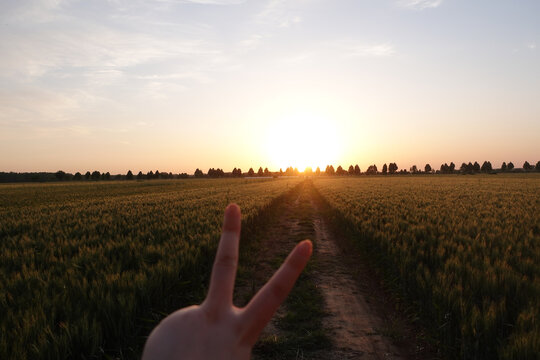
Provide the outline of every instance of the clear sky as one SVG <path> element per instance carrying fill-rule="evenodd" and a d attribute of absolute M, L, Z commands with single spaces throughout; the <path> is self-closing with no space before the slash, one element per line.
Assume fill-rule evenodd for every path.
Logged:
<path fill-rule="evenodd" d="M 153 1 L 131 0 L 4 0 L 0 2 L 0 171 L 109 171 L 113 173 L 154 170 L 192 173 L 195 169 L 249 167 L 267 166 L 272 170 L 291 165 L 296 167 L 359 164 L 363 171 L 372 163 L 396 162 L 400 168 L 428 163 L 438 168 L 442 162 L 491 161 L 496 168 L 503 161 L 513 161 L 519 168 L 525 160 L 536 163 L 540 158 L 540 0 L 478 0 L 165 0 Z"/>

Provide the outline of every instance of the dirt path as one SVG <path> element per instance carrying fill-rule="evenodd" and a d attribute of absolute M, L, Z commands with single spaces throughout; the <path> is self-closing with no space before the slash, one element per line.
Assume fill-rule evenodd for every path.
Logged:
<path fill-rule="evenodd" d="M 324 220 L 320 215 L 316 215 L 314 222 L 317 246 L 316 256 L 319 266 L 317 274 L 320 288 L 324 296 L 329 315 L 325 318 L 325 326 L 331 331 L 336 348 L 336 355 L 346 358 L 379 359 L 405 359 L 389 339 L 381 335 L 381 330 L 384 326 L 384 322 L 367 302 L 363 290 L 359 288 L 354 269 L 348 266 L 343 260 L 343 255 Z"/>
<path fill-rule="evenodd" d="M 297 241 L 303 238 L 311 238 L 315 244 L 315 250 L 313 258 L 314 267 L 311 271 L 314 283 L 322 295 L 326 314 L 322 320 L 323 326 L 329 334 L 333 344 L 332 349 L 313 353 L 308 357 L 295 357 L 306 359 L 310 358 L 336 360 L 347 359 L 403 359 L 424 358 L 415 354 L 411 355 L 411 349 L 415 344 L 395 345 L 395 341 L 386 335 L 396 329 L 389 329 L 388 314 L 384 314 L 384 308 L 377 304 L 380 292 L 376 291 L 364 264 L 352 254 L 344 252 L 323 216 L 319 203 L 315 199 L 315 191 L 312 182 L 306 182 L 295 196 L 287 200 L 279 212 L 279 216 L 273 222 L 271 226 L 274 230 L 271 239 L 262 240 L 258 269 L 254 278 L 255 284 L 253 288 L 257 288 L 264 283 L 276 267 L 276 258 L 284 258 Z M 286 306 L 282 306 L 271 323 L 267 327 L 261 336 L 266 339 L 280 336 L 279 320 L 288 310 Z M 262 356 L 266 359 L 274 357 Z"/>

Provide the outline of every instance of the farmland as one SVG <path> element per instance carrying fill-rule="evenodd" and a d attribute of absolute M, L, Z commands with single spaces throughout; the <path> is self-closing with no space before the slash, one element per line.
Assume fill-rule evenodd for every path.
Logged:
<path fill-rule="evenodd" d="M 434 334 L 441 347 L 453 356 L 468 359 L 533 359 L 540 353 L 540 177 L 533 175 L 528 176 L 428 177 L 399 178 L 393 177 L 326 179 L 316 179 L 315 185 L 334 213 L 335 222 L 347 230 L 349 236 L 367 256 L 376 259 L 376 265 L 383 270 L 392 287 L 408 300 Z"/>
<path fill-rule="evenodd" d="M 312 264 L 289 299 L 282 314 L 277 316 L 277 334 L 267 334 L 256 349 L 261 358 L 284 358 L 278 354 L 318 354 L 321 350 L 330 355 L 340 343 L 327 344 L 328 323 L 351 320 L 332 316 L 332 307 L 319 309 L 330 288 L 338 301 L 346 290 L 350 299 L 363 290 L 354 288 L 360 266 L 346 265 L 338 251 L 324 254 L 325 242 L 335 241 L 337 232 L 385 281 L 385 286 L 398 300 L 399 309 L 418 318 L 418 323 L 428 330 L 429 341 L 449 358 L 478 359 L 534 359 L 540 350 L 539 300 L 540 296 L 540 176 L 534 173 L 462 176 L 352 176 L 274 179 L 207 179 L 0 185 L 0 358 L 20 359 L 95 358 L 137 358 L 148 333 L 166 313 L 203 300 L 219 235 L 224 207 L 232 201 L 241 205 L 243 215 L 240 284 L 247 299 L 263 284 L 296 241 L 308 236 L 316 241 Z M 381 343 L 380 328 L 363 336 L 363 346 L 377 335 Z M 339 289 L 339 277 L 347 276 L 350 289 Z M 262 244 L 259 253 L 250 254 L 252 241 Z M 259 226 L 267 235 L 252 235 Z M 250 264 L 242 269 L 242 257 Z M 337 272 L 334 264 L 344 262 Z"/>
<path fill-rule="evenodd" d="M 202 300 L 219 236 L 224 207 L 230 202 L 236 202 L 242 207 L 245 229 L 271 201 L 298 183 L 298 179 L 268 180 L 205 180 L 33 185 L 5 185 L 0 187 L 0 359 L 22 359 L 97 358 L 107 356 L 135 357 L 139 349 L 131 349 L 131 344 L 140 344 L 153 326 L 169 311 Z"/>

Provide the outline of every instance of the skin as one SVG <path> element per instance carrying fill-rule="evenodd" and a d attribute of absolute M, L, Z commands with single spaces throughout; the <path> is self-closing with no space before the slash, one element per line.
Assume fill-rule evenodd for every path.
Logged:
<path fill-rule="evenodd" d="M 244 308 L 238 308 L 233 305 L 233 292 L 237 269 L 241 219 L 240 207 L 232 203 L 226 208 L 222 233 L 212 272 L 209 291 L 206 298 L 202 304 L 183 308 L 167 316 L 151 333 L 145 345 L 142 360 L 165 359 L 250 359 L 252 348 L 264 327 L 270 320 L 277 309 L 287 296 L 312 254 L 312 243 L 308 240 L 302 241 L 294 248 L 280 268 Z"/>

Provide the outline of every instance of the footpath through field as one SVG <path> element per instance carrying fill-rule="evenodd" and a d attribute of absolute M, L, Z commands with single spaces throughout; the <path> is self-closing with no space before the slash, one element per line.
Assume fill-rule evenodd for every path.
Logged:
<path fill-rule="evenodd" d="M 324 216 L 325 212 L 318 194 L 310 180 L 306 180 L 296 188 L 280 203 L 257 241 L 257 255 L 250 261 L 253 265 L 249 281 L 244 281 L 240 292 L 247 299 L 268 279 L 287 254 L 299 240 L 310 238 L 314 243 L 314 254 L 305 272 L 301 277 L 288 299 L 265 330 L 254 352 L 254 359 L 415 359 L 424 357 L 416 344 L 404 333 L 410 329 L 390 311 L 386 311 L 383 300 L 384 292 L 377 286 L 365 264 L 347 248 L 346 241 L 339 241 Z"/>

